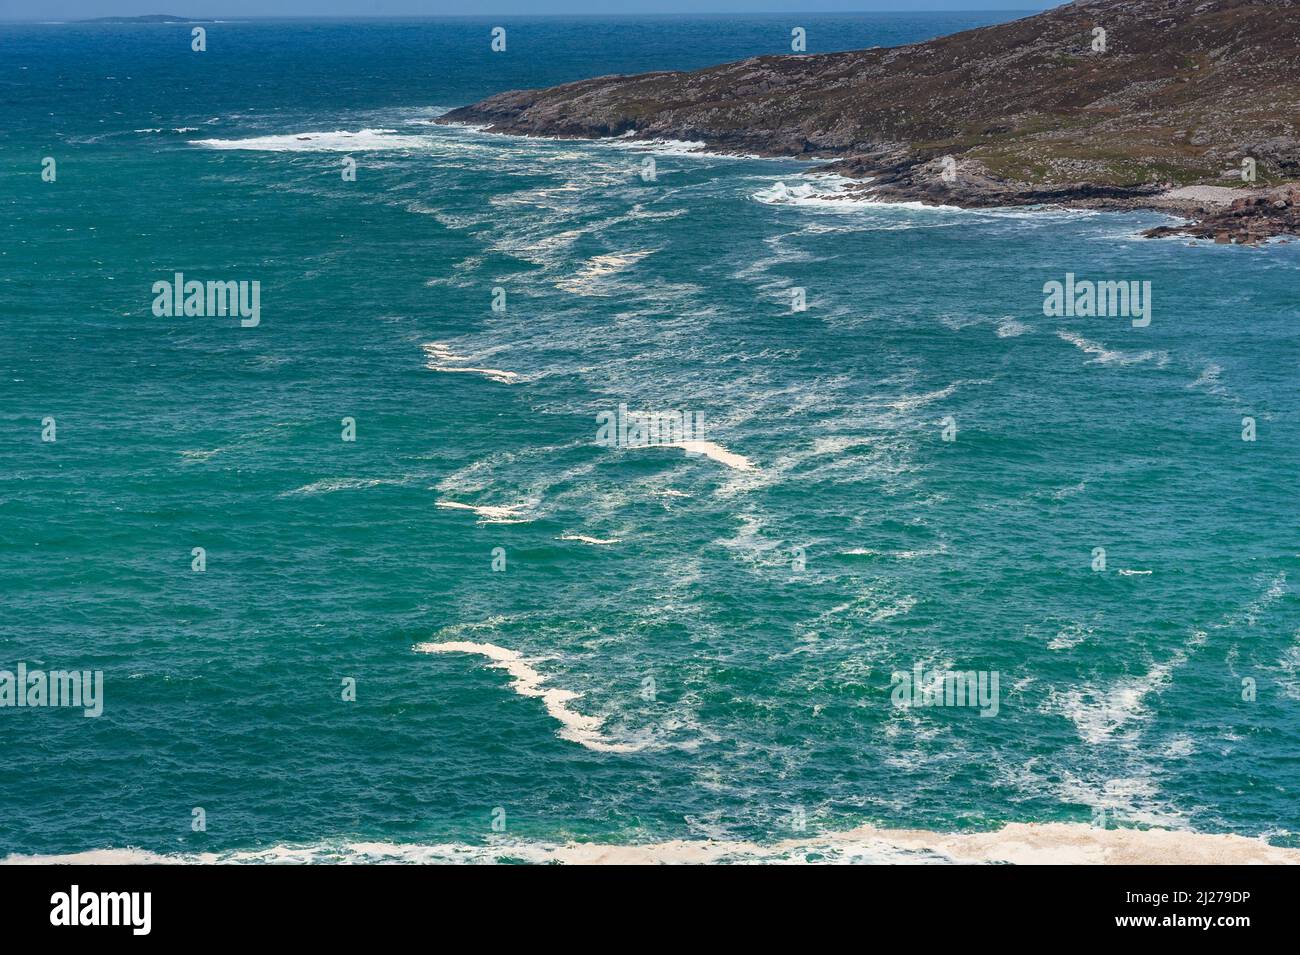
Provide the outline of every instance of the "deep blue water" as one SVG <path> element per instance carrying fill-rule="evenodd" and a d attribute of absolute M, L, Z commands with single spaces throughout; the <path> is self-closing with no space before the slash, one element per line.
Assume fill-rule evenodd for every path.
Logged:
<path fill-rule="evenodd" d="M 1011 15 L 506 20 L 507 53 L 489 51 L 490 20 L 209 23 L 207 53 L 191 53 L 188 26 L 2 25 L 0 52 L 0 667 L 102 669 L 105 711 L 0 708 L 0 854 L 63 853 L 114 846 L 183 853 L 369 841 L 472 846 L 493 840 L 781 839 L 800 808 L 811 832 L 855 825 L 980 830 L 1013 821 L 1162 825 L 1296 843 L 1300 640 L 1297 529 L 1297 247 L 1229 248 L 1136 238 L 1155 215 L 951 210 L 777 199 L 838 189 L 804 163 L 686 154 L 681 145 L 527 140 L 432 124 L 441 111 L 495 92 L 614 72 L 696 67 L 788 48 L 790 26 L 806 26 L 810 52 L 915 41 Z M 612 449 L 596 444 L 596 414 L 618 407 L 702 412 L 712 443 L 749 460 L 751 471 L 672 448 Z M 179 270 L 192 278 L 261 282 L 261 323 L 154 316 L 152 285 Z M 1042 284 L 1066 276 L 1151 281 L 1152 320 L 1044 317 Z M 892 706 L 891 674 L 915 666 L 1000 674 L 999 712 Z M 420 643 L 487 644 L 520 654 L 570 724 L 478 653 L 417 653 Z M 57 181 L 41 181 L 44 156 L 57 159 Z M 807 311 L 791 311 L 793 287 L 806 289 Z"/>

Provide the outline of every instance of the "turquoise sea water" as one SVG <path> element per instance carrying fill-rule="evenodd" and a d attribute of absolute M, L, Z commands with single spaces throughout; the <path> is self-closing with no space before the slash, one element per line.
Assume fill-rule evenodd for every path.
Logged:
<path fill-rule="evenodd" d="M 488 20 L 208 23 L 208 52 L 191 53 L 188 26 L 0 26 L 0 608 L 0 668 L 102 669 L 105 713 L 93 720 L 72 709 L 0 709 L 0 856 L 132 847 L 171 854 L 376 841 L 470 847 L 509 840 L 645 842 L 676 838 L 783 839 L 801 809 L 810 832 L 876 825 L 971 831 L 1017 821 L 1159 825 L 1300 843 L 1300 605 L 1297 245 L 1250 250 L 1135 238 L 1161 216 L 1024 210 L 972 212 L 788 198 L 838 188 L 804 163 L 687 154 L 681 145 L 527 140 L 432 124 L 441 111 L 495 92 L 614 72 L 693 67 L 787 49 L 790 26 L 806 26 L 810 51 L 903 43 L 1012 15 L 508 20 L 507 52 L 490 53 Z M 596 414 L 618 407 L 702 412 L 710 441 L 752 462 L 752 471 L 670 448 L 613 449 L 596 444 Z M 189 278 L 261 282 L 261 323 L 153 316 L 151 286 L 180 270 Z M 1043 317 L 1043 282 L 1079 278 L 1151 281 L 1153 320 Z M 915 667 L 998 672 L 999 711 L 892 706 L 890 675 Z M 521 686 L 479 653 L 417 653 L 416 645 L 461 641 L 517 652 L 543 683 Z M 791 311 L 792 287 L 806 288 L 807 311 Z M 41 181 L 44 156 L 57 159 L 57 181 Z M 192 548 L 206 548 L 206 572 L 191 571 Z M 358 161 L 356 182 L 340 177 L 343 156 Z M 342 418 L 356 419 L 356 442 L 341 441 Z"/>

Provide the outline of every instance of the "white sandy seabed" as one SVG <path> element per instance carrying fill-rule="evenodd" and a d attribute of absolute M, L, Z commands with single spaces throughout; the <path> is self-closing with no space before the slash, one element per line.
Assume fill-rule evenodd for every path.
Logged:
<path fill-rule="evenodd" d="M 632 845 L 583 843 L 553 844 L 502 840 L 479 846 L 372 843 L 276 847 L 223 853 L 162 854 L 132 849 L 107 849 L 55 856 L 8 856 L 0 864 L 244 864 L 489 863 L 505 860 L 539 863 L 586 864 L 665 864 L 952 863 L 1073 864 L 1300 864 L 1300 849 L 1279 848 L 1247 837 L 1161 830 L 1097 829 L 1081 824 L 1011 824 L 996 832 L 947 834 L 920 830 L 891 830 L 862 827 L 845 832 L 815 835 L 768 844 L 726 841 L 684 840 Z"/>

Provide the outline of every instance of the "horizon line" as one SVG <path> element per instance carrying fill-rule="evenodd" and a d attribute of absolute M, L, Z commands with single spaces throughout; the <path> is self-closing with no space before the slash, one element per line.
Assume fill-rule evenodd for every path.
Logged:
<path fill-rule="evenodd" d="M 608 19 L 661 17 L 686 18 L 740 16 L 825 16 L 966 14 L 1045 11 L 1065 4 L 1068 0 L 1049 1 L 1028 6 L 993 6 L 977 8 L 937 8 L 921 10 L 759 10 L 753 11 L 731 10 L 703 10 L 656 12 L 546 13 L 522 13 L 488 12 L 469 14 L 323 14 L 245 15 L 235 14 L 203 16 L 187 16 L 167 14 L 109 15 L 63 19 L 0 16 L 0 23 L 14 23 L 40 25 L 61 25 L 103 23 L 113 21 L 140 21 L 144 17 L 159 16 L 175 17 L 174 23 L 192 23 L 273 21 L 370 20 L 377 21 L 480 20 L 492 17 L 510 17 L 518 19 Z M 137 22 L 142 26 L 166 26 L 166 22 Z"/>

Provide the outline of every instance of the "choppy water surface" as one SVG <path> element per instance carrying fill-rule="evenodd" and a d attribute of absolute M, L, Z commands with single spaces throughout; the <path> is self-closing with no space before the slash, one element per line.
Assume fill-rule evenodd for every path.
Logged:
<path fill-rule="evenodd" d="M 700 155 L 680 144 L 527 140 L 432 124 L 439 113 L 492 92 L 614 72 L 698 66 L 787 48 L 790 23 L 778 18 L 511 21 L 507 54 L 491 55 L 485 21 L 209 24 L 207 53 L 190 53 L 188 27 L 0 26 L 0 315 L 0 387 L 5 409 L 0 456 L 0 667 L 103 669 L 105 712 L 0 708 L 0 853 L 67 853 L 108 847 L 222 855 L 364 842 L 468 848 L 492 841 L 633 843 L 707 837 L 764 842 L 785 838 L 801 812 L 810 832 L 877 826 L 970 831 L 1016 822 L 1151 824 L 1296 842 L 1300 696 L 1296 245 L 1249 250 L 1136 239 L 1157 215 L 866 206 L 809 197 L 838 187 L 801 162 Z M 190 278 L 261 281 L 261 324 L 153 316 L 151 285 L 180 271 Z M 1151 281 L 1153 321 L 1044 317 L 1042 285 L 1065 276 Z M 702 413 L 711 453 L 600 447 L 595 416 L 620 406 Z M 805 18 L 811 51 L 919 40 L 1010 15 Z M 890 674 L 915 667 L 998 673 L 999 710 L 892 706 Z M 41 157 L 57 158 L 57 182 L 41 182 Z M 57 442 L 41 442 L 44 417 L 57 420 Z M 196 546 L 207 549 L 207 572 L 190 571 Z"/>

